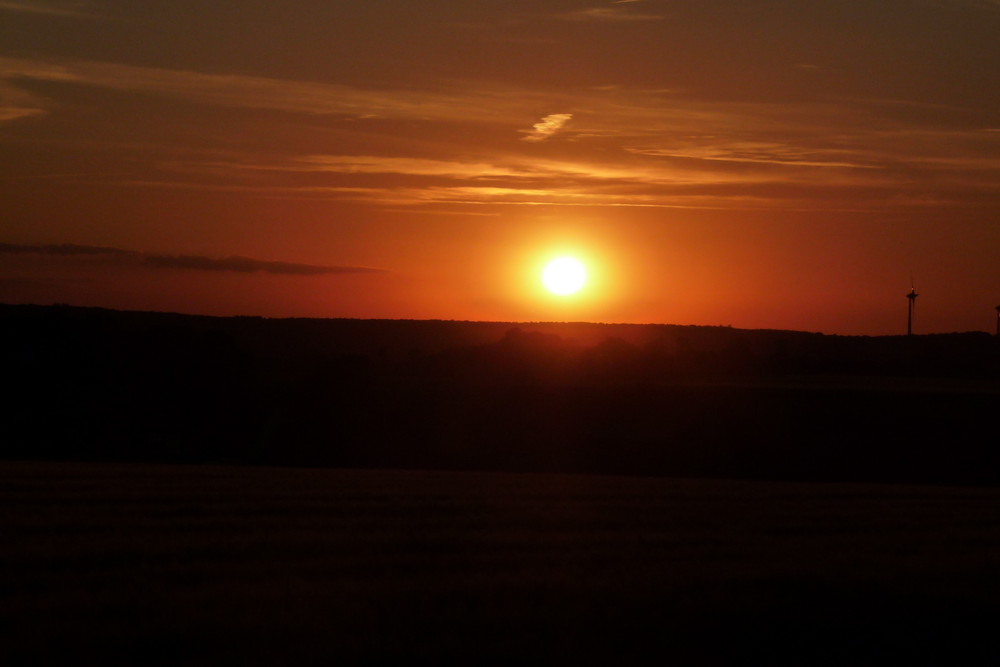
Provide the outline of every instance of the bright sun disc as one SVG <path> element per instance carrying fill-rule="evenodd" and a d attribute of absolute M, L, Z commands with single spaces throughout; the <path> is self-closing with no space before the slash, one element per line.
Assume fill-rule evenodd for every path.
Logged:
<path fill-rule="evenodd" d="M 542 282 L 545 288 L 550 292 L 557 295 L 568 295 L 577 292 L 584 284 L 586 280 L 586 271 L 582 263 L 571 257 L 560 257 L 549 262 L 542 273 Z"/>

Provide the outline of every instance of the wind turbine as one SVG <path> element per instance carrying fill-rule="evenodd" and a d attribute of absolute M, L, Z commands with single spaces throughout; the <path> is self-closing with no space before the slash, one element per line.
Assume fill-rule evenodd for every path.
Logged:
<path fill-rule="evenodd" d="M 911 275 L 911 291 L 906 295 L 908 302 L 907 336 L 912 336 L 912 324 L 915 305 L 915 301 L 919 294 L 915 291 L 912 274 Z M 998 317 L 1000 317 L 1000 311 L 998 311 Z"/>
<path fill-rule="evenodd" d="M 997 315 L 996 336 L 1000 338 L 1000 305 L 998 305 L 997 307 L 996 305 Z"/>

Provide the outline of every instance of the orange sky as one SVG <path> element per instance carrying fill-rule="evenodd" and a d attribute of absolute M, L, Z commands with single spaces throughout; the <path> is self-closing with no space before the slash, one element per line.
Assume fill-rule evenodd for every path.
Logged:
<path fill-rule="evenodd" d="M 992 330 L 1000 297 L 1000 1 L 985 0 L 884 0 L 877 2 L 469 0 L 295 0 L 279 3 L 0 0 L 0 300 L 228 315 L 655 322 L 869 334 L 902 333 L 911 273 L 918 289 L 916 332 Z M 580 295 L 560 299 L 543 294 L 537 280 L 545 258 L 574 253 L 588 264 L 591 279 Z"/>

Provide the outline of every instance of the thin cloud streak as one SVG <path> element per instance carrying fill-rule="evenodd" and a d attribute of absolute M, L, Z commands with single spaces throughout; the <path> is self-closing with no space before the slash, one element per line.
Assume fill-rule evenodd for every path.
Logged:
<path fill-rule="evenodd" d="M 78 9 L 81 3 L 73 3 L 72 5 L 56 4 L 10 0 L 0 0 L 0 11 L 6 11 L 18 13 L 45 15 L 57 17 L 78 18 L 96 18 L 96 16 Z"/>
<path fill-rule="evenodd" d="M 860 169 L 879 169 L 885 167 L 875 164 L 827 159 L 839 153 L 849 157 L 854 155 L 854 151 L 830 151 L 825 154 L 767 142 L 746 142 L 742 144 L 715 147 L 709 146 L 671 149 L 661 148 L 625 148 L 629 152 L 646 156 L 679 158 L 683 159 L 796 166 Z"/>
<path fill-rule="evenodd" d="M 4 81 L 0 81 L 0 122 L 10 121 L 22 118 L 46 114 L 45 103 L 36 96 Z"/>
<path fill-rule="evenodd" d="M 39 278 L 20 276 L 12 276 L 10 277 L 0 277 L 0 289 L 24 289 L 33 290 L 37 288 L 44 288 L 60 284 L 64 284 L 70 281 L 53 278 Z"/>
<path fill-rule="evenodd" d="M 0 243 L 0 253 L 17 254 L 42 254 L 62 256 L 87 255 L 130 255 L 134 252 L 111 247 L 70 244 L 53 244 L 33 245 Z"/>
<path fill-rule="evenodd" d="M 143 265 L 161 268 L 174 268 L 210 271 L 228 271 L 242 273 L 254 273 L 258 272 L 285 275 L 324 275 L 370 273 L 381 273 L 385 271 L 376 269 L 348 266 L 321 266 L 295 263 L 259 260 L 240 256 L 217 258 L 189 255 L 144 255 Z"/>
<path fill-rule="evenodd" d="M 545 160 L 522 155 L 495 156 L 495 162 L 428 160 L 375 156 L 294 156 L 270 163 L 171 163 L 168 168 L 198 177 L 191 181 L 128 181 L 129 185 L 243 192 L 266 198 L 321 199 L 360 201 L 383 206 L 423 205 L 428 202 L 453 203 L 510 203 L 514 199 L 560 206 L 586 201 L 593 206 L 620 206 L 630 202 L 647 206 L 684 206 L 694 190 L 703 198 L 698 207 L 729 209 L 750 197 L 758 207 L 764 201 L 774 209 L 801 208 L 808 197 L 816 199 L 813 207 L 825 210 L 855 210 L 861 196 L 867 208 L 916 202 L 929 205 L 947 201 L 959 205 L 979 200 L 993 190 L 994 177 L 984 166 L 959 162 L 923 165 L 917 161 L 880 164 L 873 158 L 863 164 L 822 162 L 805 149 L 755 144 L 741 147 L 740 151 L 779 152 L 781 159 L 739 158 L 653 149 L 635 149 L 633 158 L 619 161 Z M 258 173 L 256 184 L 232 185 L 233 172 Z M 309 184 L 274 184 L 270 172 L 292 175 L 292 180 L 308 178 Z M 391 177 L 390 184 L 371 185 L 371 173 Z M 942 190 L 933 200 L 925 197 L 929 184 Z M 949 181 L 942 178 L 944 167 L 957 175 Z M 316 183 L 315 176 L 330 175 L 326 183 Z"/>
<path fill-rule="evenodd" d="M 206 191 L 242 192 L 266 199 L 350 201 L 366 203 L 381 207 L 387 212 L 404 207 L 423 207 L 429 205 L 530 205 L 560 207 L 570 206 L 581 207 L 693 208 L 715 210 L 740 210 L 748 208 L 760 210 L 833 211 L 871 211 L 886 207 L 886 198 L 865 200 L 865 207 L 859 207 L 860 195 L 852 192 L 853 198 L 840 194 L 825 201 L 811 192 L 795 198 L 786 194 L 767 196 L 735 191 L 726 193 L 694 194 L 654 192 L 595 192 L 591 189 L 562 187 L 553 189 L 488 186 L 432 186 L 417 188 L 394 187 L 374 188 L 354 188 L 315 186 L 262 188 L 256 187 L 217 186 L 180 182 L 144 182 L 129 183 L 134 186 L 167 189 L 188 189 Z M 891 205 L 953 205 L 957 202 L 944 199 L 911 198 L 906 199 L 894 194 Z M 430 211 L 437 214 L 460 214 L 456 212 Z M 831 187 L 832 192 L 841 193 L 843 188 Z M 475 215 L 497 215 L 476 211 Z"/>
<path fill-rule="evenodd" d="M 431 204 L 442 204 L 476 206 L 511 206 L 656 208 L 671 209 L 820 211 L 856 212 L 877 210 L 879 206 L 864 206 L 862 202 L 854 201 L 850 207 L 834 203 L 824 207 L 811 198 L 792 199 L 785 197 L 779 199 L 749 195 L 733 195 L 722 197 L 712 194 L 679 194 L 672 195 L 641 193 L 596 193 L 584 190 L 573 191 L 567 190 L 554 191 L 492 187 L 433 187 L 420 189 L 396 189 L 385 193 L 384 198 L 400 206 L 417 206 Z"/>
<path fill-rule="evenodd" d="M 385 273 L 382 269 L 351 266 L 327 266 L 254 259 L 235 255 L 221 258 L 193 255 L 177 255 L 148 253 L 112 247 L 69 244 L 32 245 L 0 243 L 0 253 L 17 254 L 36 254 L 66 257 L 75 256 L 102 257 L 136 260 L 143 266 L 164 269 L 183 269 L 245 273 L 265 273 L 279 275 L 311 276 L 368 273 Z"/>
<path fill-rule="evenodd" d="M 15 107 L 0 107 L 0 122 L 6 122 L 33 116 L 44 115 L 46 112 L 40 109 Z"/>
<path fill-rule="evenodd" d="M 594 7 L 575 10 L 559 15 L 558 18 L 565 21 L 622 23 L 629 22 L 658 21 L 662 20 L 663 16 L 655 14 L 636 13 L 626 6 L 613 7 Z M 633 4 L 633 2 L 622 3 L 614 1 L 614 5 Z"/>
<path fill-rule="evenodd" d="M 269 109 L 310 114 L 338 114 L 354 118 L 403 118 L 432 123 L 454 121 L 510 124 L 519 115 L 551 94 L 528 89 L 483 85 L 464 86 L 453 91 L 375 91 L 334 84 L 233 75 L 221 75 L 94 62 L 48 62 L 0 57 L 0 77 L 8 82 L 0 91 L 0 105 L 40 113 L 45 101 L 9 83 L 20 79 L 72 83 L 137 92 L 156 93 L 211 105 Z M 804 103 L 713 103 L 686 99 L 670 92 L 633 90 L 615 86 L 572 93 L 578 112 L 547 115 L 521 138 L 530 141 L 544 140 L 562 129 L 572 118 L 575 138 L 619 138 L 626 142 L 648 137 L 712 136 L 721 141 L 751 141 L 755 135 L 766 135 L 771 143 L 775 136 L 792 135 L 805 140 L 825 140 L 832 136 L 857 138 L 857 148 L 870 148 L 869 137 L 887 122 L 878 118 L 882 100 L 851 99 Z M 947 109 L 933 108 L 927 112 L 935 118 Z M 912 123 L 914 132 L 922 130 Z"/>
<path fill-rule="evenodd" d="M 484 162 L 466 162 L 413 158 L 378 156 L 317 155 L 301 157 L 296 161 L 300 164 L 288 168 L 309 171 L 326 171 L 342 173 L 393 173 L 430 176 L 443 176 L 459 178 L 489 178 L 518 176 L 518 170 Z"/>
<path fill-rule="evenodd" d="M 579 183 L 591 188 L 607 185 L 633 186 L 637 184 L 658 185 L 747 184 L 774 181 L 775 175 L 764 175 L 744 170 L 726 172 L 695 168 L 689 165 L 679 167 L 657 159 L 626 163 L 533 159 L 524 155 L 497 156 L 497 163 L 430 160 L 376 156 L 305 156 L 272 163 L 220 162 L 190 163 L 179 162 L 165 163 L 165 167 L 181 172 L 205 176 L 211 174 L 223 179 L 235 171 L 312 173 L 348 176 L 372 174 L 431 178 L 439 181 L 474 182 L 492 181 L 496 183 L 516 184 L 521 189 L 525 183 L 545 184 L 547 188 L 557 188 Z M 796 173 L 783 178 L 793 181 L 810 181 L 809 174 Z M 371 191 L 371 187 L 329 187 L 328 190 Z M 250 190 L 267 185 L 256 185 L 232 186 Z M 213 187 L 202 180 L 192 186 Z M 135 185 L 143 182 L 129 181 Z"/>
<path fill-rule="evenodd" d="M 618 205 L 617 196 L 641 186 L 660 185 L 658 196 L 671 199 L 678 184 L 731 186 L 716 192 L 719 198 L 745 197 L 751 189 L 766 190 L 765 199 L 780 207 L 780 193 L 813 187 L 823 206 L 853 206 L 852 197 L 839 201 L 845 184 L 873 191 L 892 188 L 914 202 L 934 191 L 931 200 L 959 202 L 971 189 L 986 192 L 1000 162 L 1000 135 L 985 128 L 968 129 L 966 111 L 897 101 L 845 99 L 775 103 L 719 103 L 681 98 L 678 93 L 610 87 L 560 92 L 561 101 L 542 91 L 482 83 L 451 91 L 374 91 L 333 84 L 211 74 L 89 62 L 46 62 L 0 57 L 0 113 L 7 120 L 39 115 L 48 103 L 12 85 L 20 80 L 64 82 L 142 93 L 153 93 L 208 105 L 345 116 L 329 121 L 345 134 L 373 131 L 357 124 L 374 117 L 385 119 L 375 130 L 388 140 L 404 120 L 441 134 L 456 122 L 477 125 L 492 147 L 448 146 L 428 139 L 391 155 L 309 155 L 271 158 L 236 154 L 226 162 L 153 162 L 154 169 L 206 176 L 186 184 L 152 171 L 120 180 L 104 177 L 101 182 L 123 185 L 242 192 L 264 197 L 324 197 L 377 201 L 381 193 L 400 191 L 360 177 L 380 174 L 437 179 L 425 187 L 462 187 L 468 184 L 571 195 L 583 183 L 612 186 L 617 191 L 597 194 L 608 205 Z M 531 109 L 542 103 L 554 108 L 570 106 L 575 112 L 547 115 L 517 141 L 512 134 Z M 328 172 L 333 182 L 303 182 L 295 173 Z M 572 142 L 550 142 L 572 122 Z M 966 183 L 934 177 L 964 171 Z M 268 172 L 288 172 L 288 177 L 268 180 Z M 899 120 L 899 105 L 907 107 L 906 122 Z M 391 195 L 382 204 L 399 203 Z M 523 142 L 539 145 L 528 150 Z"/>
<path fill-rule="evenodd" d="M 707 172 L 669 170 L 653 165 L 620 165 L 613 163 L 545 159 L 509 154 L 495 156 L 495 161 L 436 160 L 387 156 L 325 155 L 290 157 L 286 161 L 268 162 L 209 162 L 199 163 L 171 162 L 163 165 L 181 171 L 202 174 L 212 172 L 220 176 L 237 171 L 325 173 L 338 174 L 376 174 L 448 178 L 458 180 L 487 180 L 494 179 L 529 180 L 577 178 L 590 181 L 685 182 L 702 182 L 713 177 Z M 719 180 L 732 180 L 734 176 L 718 176 Z"/>
<path fill-rule="evenodd" d="M 507 120 L 506 114 L 497 105 L 492 95 L 478 96 L 474 93 L 448 93 L 401 91 L 383 91 L 336 84 L 238 75 L 226 75 L 88 61 L 56 62 L 0 57 L 0 77 L 12 82 L 20 79 L 89 85 L 114 90 L 158 94 L 210 105 L 262 109 L 299 113 L 343 116 L 353 118 L 410 118 L 461 121 L 488 121 Z"/>
<path fill-rule="evenodd" d="M 1000 17 L 1000 1 L 996 0 L 930 0 L 930 4 L 942 6 L 948 6 L 964 8 L 983 12 L 994 17 Z"/>

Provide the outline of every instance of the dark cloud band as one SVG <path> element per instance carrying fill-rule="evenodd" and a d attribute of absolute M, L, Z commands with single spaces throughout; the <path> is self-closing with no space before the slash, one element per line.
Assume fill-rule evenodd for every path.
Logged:
<path fill-rule="evenodd" d="M 215 258 L 206 256 L 153 254 L 111 247 L 69 244 L 27 245 L 0 243 L 0 253 L 17 254 L 40 254 L 60 256 L 109 256 L 119 258 L 136 258 L 145 266 L 168 269 L 183 269 L 207 271 L 225 271 L 243 273 L 266 273 L 280 275 L 298 275 L 305 276 L 374 273 L 383 273 L 384 270 L 364 267 L 346 266 L 331 266 L 261 260 L 238 256 Z"/>

